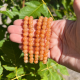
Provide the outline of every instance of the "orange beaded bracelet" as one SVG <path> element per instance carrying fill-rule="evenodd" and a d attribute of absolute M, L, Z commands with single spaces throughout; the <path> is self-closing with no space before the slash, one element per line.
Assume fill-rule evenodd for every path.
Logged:
<path fill-rule="evenodd" d="M 51 32 L 51 23 L 53 19 L 50 17 L 49 19 L 46 17 L 44 17 L 40 16 L 38 20 L 35 33 L 37 33 L 35 35 L 34 42 L 35 40 L 35 44 L 33 44 L 33 31 L 34 33 L 33 24 L 33 18 L 31 15 L 30 17 L 26 16 L 24 19 L 23 26 L 23 43 L 22 41 L 23 45 L 24 58 L 24 62 L 27 63 L 28 61 L 28 51 L 29 53 L 29 62 L 32 63 L 34 62 L 36 65 L 38 62 L 38 60 L 43 61 L 44 64 L 48 63 L 47 62 L 48 57 L 49 45 L 50 41 L 49 43 Z M 29 33 L 28 31 L 29 28 Z M 33 48 L 34 46 L 34 50 Z"/>

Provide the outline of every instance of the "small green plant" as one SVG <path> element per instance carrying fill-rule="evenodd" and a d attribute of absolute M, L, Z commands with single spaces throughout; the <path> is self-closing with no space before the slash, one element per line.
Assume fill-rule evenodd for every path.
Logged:
<path fill-rule="evenodd" d="M 76 18 L 72 8 L 73 0 L 55 0 L 57 1 L 53 0 L 45 0 L 46 4 L 45 4 L 43 0 L 25 0 L 27 1 L 23 0 L 23 1 L 21 0 L 4 0 L 6 1 L 1 0 L 0 3 L 0 8 L 2 8 L 4 3 L 6 3 L 9 5 L 6 7 L 6 11 L 1 11 L 0 9 L 0 13 L 2 13 L 1 17 L 2 21 L 2 24 L 0 26 L 0 80 L 64 80 L 62 76 L 63 75 L 69 75 L 67 71 L 66 67 L 65 67 L 61 65 L 60 65 L 53 60 L 52 59 L 48 59 L 48 60 L 47 64 L 42 64 L 44 63 L 40 62 L 37 64 L 33 64 L 27 63 L 26 65 L 23 61 L 23 55 L 22 51 L 18 48 L 19 44 L 12 42 L 9 40 L 9 35 L 10 34 L 6 33 L 8 26 L 13 24 L 13 22 L 17 19 L 22 19 L 26 16 L 33 16 L 35 18 L 39 18 L 39 16 L 43 16 L 50 17 L 52 13 L 54 16 L 55 14 L 54 18 L 55 20 L 64 18 L 72 20 L 75 20 Z M 8 16 L 11 20 L 10 24 L 9 22 L 8 24 L 7 21 Z M 51 13 L 50 12 L 47 6 L 49 6 L 50 7 Z M 24 7 L 24 3 L 25 1 L 25 7 L 22 8 L 22 4 Z M 4 29 L 3 25 L 7 25 L 6 26 Z"/>

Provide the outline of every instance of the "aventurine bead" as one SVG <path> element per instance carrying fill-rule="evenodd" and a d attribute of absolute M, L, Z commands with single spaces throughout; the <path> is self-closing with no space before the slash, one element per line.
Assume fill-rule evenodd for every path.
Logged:
<path fill-rule="evenodd" d="M 24 63 L 28 63 L 28 60 L 24 60 Z"/>
<path fill-rule="evenodd" d="M 40 38 L 40 42 L 44 43 L 44 39 L 42 38 L 41 40 Z"/>
<path fill-rule="evenodd" d="M 43 60 L 43 63 L 46 64 L 47 62 L 47 60 Z"/>
<path fill-rule="evenodd" d="M 41 29 L 41 26 L 39 25 L 35 28 L 39 30 Z"/>
<path fill-rule="evenodd" d="M 44 57 L 47 57 L 49 55 L 46 53 L 45 52 Z"/>
<path fill-rule="evenodd" d="M 47 60 L 47 57 L 42 58 L 45 60 Z"/>
<path fill-rule="evenodd" d="M 33 41 L 33 38 L 30 38 L 28 39 L 30 43 L 31 42 Z"/>
<path fill-rule="evenodd" d="M 40 34 L 40 30 L 36 30 L 36 34 Z"/>
<path fill-rule="evenodd" d="M 24 56 L 24 60 L 29 60 L 27 59 L 29 58 Z"/>
<path fill-rule="evenodd" d="M 37 24 L 38 26 L 42 26 L 40 25 L 43 23 L 39 22 Z"/>
<path fill-rule="evenodd" d="M 28 32 L 24 33 L 23 32 L 23 36 L 26 36 L 24 37 L 28 36 Z"/>
<path fill-rule="evenodd" d="M 26 25 L 28 24 L 28 21 L 26 21 L 22 22 Z"/>
<path fill-rule="evenodd" d="M 47 47 L 50 43 L 48 40 L 46 43 L 46 45 Z"/>
<path fill-rule="evenodd" d="M 34 63 L 37 64 L 39 62 L 35 60 Z"/>
<path fill-rule="evenodd" d="M 24 29 L 22 30 L 23 32 L 24 33 L 28 32 L 28 29 Z"/>
<path fill-rule="evenodd" d="M 23 53 L 26 54 L 27 54 L 28 50 L 23 50 Z"/>
<path fill-rule="evenodd" d="M 40 55 L 43 55 L 44 53 L 44 51 L 40 51 Z"/>
<path fill-rule="evenodd" d="M 29 28 L 33 28 L 33 25 L 29 25 Z"/>
<path fill-rule="evenodd" d="M 24 29 L 28 28 L 28 26 L 24 24 L 23 26 L 23 30 Z"/>
<path fill-rule="evenodd" d="M 33 50 L 33 47 L 31 46 L 29 46 L 29 50 Z"/>
<path fill-rule="evenodd" d="M 23 45 L 28 45 L 28 43 L 29 42 L 25 41 L 24 40 Z"/>
<path fill-rule="evenodd" d="M 38 55 L 35 55 L 35 58 L 38 58 Z"/>
<path fill-rule="evenodd" d="M 46 31 L 45 30 L 41 30 L 41 34 L 45 34 Z"/>
<path fill-rule="evenodd" d="M 29 37 L 33 37 L 33 33 L 29 33 Z"/>
<path fill-rule="evenodd" d="M 40 47 L 40 50 L 44 50 L 44 47 Z"/>
<path fill-rule="evenodd" d="M 35 47 L 35 51 L 39 51 L 39 47 Z"/>
<path fill-rule="evenodd" d="M 51 29 L 47 29 L 47 32 L 51 32 Z"/>
<path fill-rule="evenodd" d="M 40 34 L 40 37 L 43 38 L 44 38 L 44 34 Z"/>
<path fill-rule="evenodd" d="M 27 37 L 23 37 L 23 41 L 27 41 L 29 39 Z"/>
<path fill-rule="evenodd" d="M 36 37 L 39 38 L 39 34 L 36 34 Z"/>
<path fill-rule="evenodd" d="M 49 41 L 51 39 L 49 37 L 45 37 L 47 38 L 45 39 Z"/>
<path fill-rule="evenodd" d="M 28 22 L 30 23 L 28 24 L 33 25 L 33 22 L 31 21 Z"/>
<path fill-rule="evenodd" d="M 36 60 L 34 61 L 38 61 L 38 57 L 34 59 Z"/>
<path fill-rule="evenodd" d="M 29 48 L 27 46 L 23 46 L 23 50 L 27 50 Z"/>
<path fill-rule="evenodd" d="M 35 43 L 35 47 L 36 45 L 38 48 L 39 44 L 40 43 Z"/>
<path fill-rule="evenodd" d="M 43 16 L 40 16 L 39 19 L 43 19 Z"/>
<path fill-rule="evenodd" d="M 28 54 L 26 53 L 24 53 L 24 57 L 28 57 Z"/>
<path fill-rule="evenodd" d="M 47 20 L 52 21 L 53 21 L 52 17 L 51 17 Z"/>
<path fill-rule="evenodd" d="M 29 50 L 29 54 L 32 55 L 33 54 L 33 50 Z"/>
<path fill-rule="evenodd" d="M 39 53 L 39 51 L 35 51 L 35 55 L 38 55 Z"/>
<path fill-rule="evenodd" d="M 36 37 L 35 42 L 39 42 L 40 40 L 41 39 L 37 38 Z"/>
<path fill-rule="evenodd" d="M 29 42 L 29 46 L 33 46 L 33 42 Z"/>
<path fill-rule="evenodd" d="M 33 29 L 29 29 L 29 33 L 32 33 L 33 31 Z"/>
<path fill-rule="evenodd" d="M 40 43 L 40 46 L 44 46 L 45 44 L 44 43 Z"/>
<path fill-rule="evenodd" d="M 45 30 L 46 28 L 45 24 L 44 26 L 43 24 L 42 29 Z"/>
<path fill-rule="evenodd" d="M 29 55 L 30 58 L 33 58 L 33 55 Z"/>
<path fill-rule="evenodd" d="M 25 22 L 26 19 L 26 22 L 29 18 L 27 15 L 24 19 Z"/>
<path fill-rule="evenodd" d="M 45 22 L 43 22 L 43 25 L 46 26 L 48 24 Z"/>

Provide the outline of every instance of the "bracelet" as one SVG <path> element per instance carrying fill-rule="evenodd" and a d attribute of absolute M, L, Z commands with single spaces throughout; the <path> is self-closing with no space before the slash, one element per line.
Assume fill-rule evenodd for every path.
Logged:
<path fill-rule="evenodd" d="M 24 19 L 23 24 L 23 40 L 22 38 L 23 42 L 22 40 L 23 47 L 24 59 L 24 63 L 29 63 L 27 62 L 33 63 L 33 61 L 36 65 L 38 62 L 38 60 L 43 61 L 44 65 L 45 64 L 47 63 L 49 48 L 50 41 L 51 29 L 51 24 L 53 20 L 52 17 L 48 18 L 46 17 L 40 16 L 37 22 L 36 30 L 35 33 L 35 37 L 33 41 L 33 33 L 34 35 L 33 31 L 34 33 L 33 24 L 33 18 L 31 15 L 30 17 L 26 16 Z"/>

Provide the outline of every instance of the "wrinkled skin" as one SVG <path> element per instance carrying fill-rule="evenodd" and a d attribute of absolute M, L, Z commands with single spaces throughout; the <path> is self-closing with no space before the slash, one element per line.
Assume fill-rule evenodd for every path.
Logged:
<path fill-rule="evenodd" d="M 74 2 L 73 7 L 77 17 L 77 20 L 75 21 L 65 20 L 61 20 L 53 21 L 51 26 L 53 27 L 51 27 L 52 33 L 51 31 L 50 46 L 50 50 L 48 54 L 49 54 L 48 57 L 51 58 L 57 62 L 63 65 L 76 71 L 80 72 L 80 63 L 79 65 L 80 61 L 80 2 L 79 4 L 80 0 L 74 0 Z M 14 25 L 10 25 L 8 28 L 8 32 L 10 33 L 10 40 L 17 43 L 21 43 L 20 44 L 19 48 L 22 49 L 22 44 L 21 46 L 22 40 L 22 26 L 23 20 L 19 19 L 20 20 L 15 20 L 14 23 Z M 34 27 L 34 31 L 35 31 L 36 23 L 37 25 L 37 20 L 34 20 L 33 23 Z M 34 35 L 35 37 L 35 32 Z"/>

